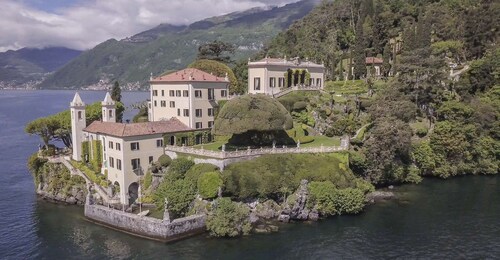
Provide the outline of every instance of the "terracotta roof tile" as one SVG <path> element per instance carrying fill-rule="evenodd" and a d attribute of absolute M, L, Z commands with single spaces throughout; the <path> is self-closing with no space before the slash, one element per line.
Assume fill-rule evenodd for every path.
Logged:
<path fill-rule="evenodd" d="M 193 68 L 188 68 L 183 70 L 182 70 L 162 76 L 152 79 L 150 83 L 176 82 L 219 82 L 230 83 L 227 79 L 223 77 L 218 77 L 209 73 Z"/>
<path fill-rule="evenodd" d="M 187 131 L 192 130 L 176 118 L 171 118 L 170 120 L 164 121 L 151 122 L 139 123 L 133 123 L 129 124 L 108 122 L 95 121 L 88 126 L 84 130 L 85 132 L 103 134 L 118 137 L 125 137 L 138 136 L 167 133 Z"/>
<path fill-rule="evenodd" d="M 366 64 L 381 64 L 383 63 L 383 59 L 375 57 L 366 57 L 366 61 L 365 59 Z"/>

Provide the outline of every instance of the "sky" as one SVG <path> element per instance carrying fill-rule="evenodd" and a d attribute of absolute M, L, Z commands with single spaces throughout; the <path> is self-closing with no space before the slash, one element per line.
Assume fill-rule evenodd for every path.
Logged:
<path fill-rule="evenodd" d="M 270 5 L 280 5 L 298 1 L 296 0 L 1 0 L 0 17 L 0 52 L 28 47 L 38 48 L 58 46 L 81 50 L 89 49 L 110 38 L 121 39 L 152 28 L 162 23 L 179 24 L 187 24 L 210 17 L 248 9 L 254 7 Z"/>

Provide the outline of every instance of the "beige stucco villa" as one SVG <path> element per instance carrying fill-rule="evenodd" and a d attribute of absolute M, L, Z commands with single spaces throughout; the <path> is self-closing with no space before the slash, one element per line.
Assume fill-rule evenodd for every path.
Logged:
<path fill-rule="evenodd" d="M 138 182 L 152 162 L 156 162 L 163 153 L 165 145 L 189 145 L 207 142 L 211 141 L 210 129 L 213 125 L 215 110 L 218 106 L 218 101 L 227 99 L 229 79 L 218 77 L 196 69 L 186 69 L 170 74 L 151 79 L 149 110 L 149 122 L 139 123 L 120 123 L 116 122 L 115 104 L 108 92 L 101 104 L 102 108 L 102 120 L 93 122 L 86 126 L 85 104 L 77 92 L 70 104 L 72 127 L 73 152 L 72 159 L 76 161 L 83 161 L 97 160 L 101 168 L 101 173 L 106 175 L 108 180 L 113 184 L 120 187 L 119 199 L 121 203 L 127 205 L 134 202 L 140 192 Z"/>
<path fill-rule="evenodd" d="M 271 58 L 267 57 L 257 61 L 248 61 L 248 93 L 253 94 L 261 93 L 264 94 L 273 95 L 292 87 L 314 87 L 322 89 L 324 86 L 324 78 L 325 68 L 323 64 L 318 64 L 308 60 L 303 61 L 298 58 L 288 60 L 286 57 L 282 58 Z"/>

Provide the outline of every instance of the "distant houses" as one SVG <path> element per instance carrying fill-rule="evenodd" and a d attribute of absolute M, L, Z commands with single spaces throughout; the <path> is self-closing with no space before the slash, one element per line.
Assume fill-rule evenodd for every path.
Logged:
<path fill-rule="evenodd" d="M 384 62 L 382 58 L 374 57 L 366 57 L 365 60 L 367 75 L 365 76 L 379 77 L 383 76 L 383 72 L 382 67 Z M 354 74 L 354 66 L 352 66 L 350 71 L 352 77 Z"/>

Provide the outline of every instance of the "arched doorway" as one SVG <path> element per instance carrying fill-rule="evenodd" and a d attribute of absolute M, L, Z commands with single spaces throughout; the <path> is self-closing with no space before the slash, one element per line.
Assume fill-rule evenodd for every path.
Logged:
<path fill-rule="evenodd" d="M 175 136 L 171 136 L 170 139 L 170 145 L 173 146 L 175 145 Z"/>
<path fill-rule="evenodd" d="M 129 205 L 133 204 L 137 199 L 138 197 L 138 187 L 139 189 L 138 183 L 134 182 L 135 183 L 131 183 L 128 189 L 129 199 Z"/>

